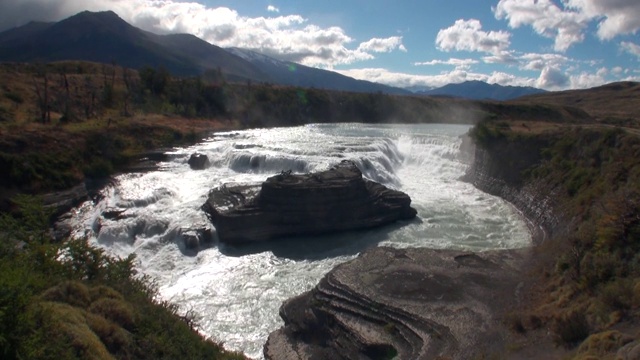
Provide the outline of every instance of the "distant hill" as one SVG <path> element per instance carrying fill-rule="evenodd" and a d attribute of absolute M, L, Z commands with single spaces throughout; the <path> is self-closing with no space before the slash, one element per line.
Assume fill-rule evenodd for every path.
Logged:
<path fill-rule="evenodd" d="M 588 89 L 559 91 L 527 96 L 513 100 L 514 103 L 528 102 L 533 103 L 542 103 L 565 106 L 570 106 L 580 108 L 586 111 L 600 121 L 605 121 L 610 123 L 628 126 L 635 124 L 640 120 L 640 82 L 615 82 L 601 86 Z"/>
<path fill-rule="evenodd" d="M 529 87 L 505 86 L 494 84 L 490 84 L 480 81 L 467 81 L 459 84 L 449 84 L 442 87 L 431 90 L 418 92 L 416 94 L 434 96 L 447 96 L 478 100 L 511 100 L 522 96 L 542 93 L 546 93 L 545 90 Z"/>
<path fill-rule="evenodd" d="M 412 93 L 410 91 L 377 83 L 362 80 L 358 80 L 334 72 L 310 67 L 287 61 L 279 60 L 250 50 L 237 48 L 229 48 L 228 51 L 244 59 L 252 64 L 265 73 L 270 75 L 273 81 L 278 84 L 311 88 L 358 92 L 380 92 L 388 94 L 400 94 L 407 95 Z"/>

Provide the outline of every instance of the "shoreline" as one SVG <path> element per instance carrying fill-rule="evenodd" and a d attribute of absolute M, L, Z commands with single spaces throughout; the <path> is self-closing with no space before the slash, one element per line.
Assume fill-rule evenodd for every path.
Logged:
<path fill-rule="evenodd" d="M 404 358 L 427 359 L 439 356 L 460 359 L 497 356 L 501 358 L 511 358 L 524 354 L 556 357 L 566 353 L 564 349 L 553 348 L 544 331 L 530 332 L 529 337 L 536 339 L 531 344 L 519 337 L 517 332 L 518 322 L 509 318 L 511 312 L 528 303 L 527 290 L 536 280 L 528 272 L 535 260 L 537 247 L 548 239 L 547 229 L 538 219 L 529 217 L 532 211 L 521 208 L 522 203 L 494 194 L 511 204 L 527 224 L 532 237 L 530 246 L 518 249 L 493 250 L 478 252 L 421 248 L 399 249 L 378 247 L 366 250 L 356 258 L 329 271 L 315 288 L 303 294 L 285 301 L 279 311 L 286 325 L 270 334 L 264 349 L 265 359 L 305 359 L 314 357 L 359 356 L 380 351 Z M 460 150 L 471 152 L 460 156 L 471 156 L 473 162 L 462 179 L 486 193 L 487 174 L 477 165 L 479 147 L 474 146 Z M 324 339 L 322 347 L 310 340 L 319 336 Z M 343 338 L 351 339 L 351 344 L 344 343 Z M 518 350 L 508 348 L 518 343 Z M 385 292 L 384 288 L 393 288 L 392 292 Z M 477 181 L 480 176 L 484 182 Z M 517 192 L 510 190 L 512 196 Z"/>

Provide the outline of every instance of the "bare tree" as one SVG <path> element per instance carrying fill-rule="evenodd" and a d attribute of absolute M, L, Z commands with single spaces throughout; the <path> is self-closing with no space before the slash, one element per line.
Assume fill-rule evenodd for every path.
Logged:
<path fill-rule="evenodd" d="M 123 81 L 125 85 L 124 102 L 124 104 L 123 115 L 127 117 L 132 115 L 129 112 L 129 102 L 132 92 L 132 79 L 130 78 L 128 69 L 123 66 L 122 68 L 123 74 Z"/>
<path fill-rule="evenodd" d="M 44 85 L 43 89 L 40 88 L 39 81 L 35 75 L 32 78 L 38 99 L 38 103 L 40 111 L 40 116 L 42 124 L 51 122 L 50 107 L 49 101 L 48 82 L 48 78 L 47 74 L 46 65 L 41 65 L 43 66 L 39 66 L 37 72 L 42 74 L 44 81 Z"/>
<path fill-rule="evenodd" d="M 72 120 L 72 116 L 70 102 L 71 100 L 69 86 L 69 82 L 64 68 L 61 68 L 61 74 L 65 91 L 64 107 L 63 114 L 63 119 L 67 122 L 71 121 Z"/>

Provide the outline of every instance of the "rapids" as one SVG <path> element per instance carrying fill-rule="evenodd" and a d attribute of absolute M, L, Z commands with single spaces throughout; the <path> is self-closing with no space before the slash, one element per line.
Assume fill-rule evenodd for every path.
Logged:
<path fill-rule="evenodd" d="M 413 125 L 369 125 L 353 124 L 318 124 L 289 128 L 260 129 L 217 133 L 197 145 L 175 149 L 168 153 L 168 161 L 160 163 L 158 171 L 123 174 L 116 177 L 113 186 L 104 189 L 96 201 L 89 201 L 72 211 L 70 217 L 75 237 L 86 236 L 113 255 L 124 256 L 136 253 L 139 270 L 156 281 L 162 298 L 178 304 L 182 311 L 194 314 L 201 332 L 233 350 L 240 350 L 254 358 L 262 358 L 262 347 L 269 333 L 282 325 L 277 311 L 284 300 L 312 288 L 331 268 L 354 257 L 365 249 L 376 246 L 450 248 L 478 251 L 501 248 L 527 247 L 532 239 L 525 222 L 512 206 L 498 198 L 486 194 L 459 180 L 468 166 L 459 159 L 460 136 L 468 131 L 469 126 L 433 124 Z M 326 169 L 344 159 L 352 159 L 367 178 L 408 193 L 419 215 L 416 220 L 376 229 L 306 239 L 296 238 L 238 248 L 216 244 L 195 250 L 184 247 L 184 235 L 213 228 L 199 207 L 205 202 L 209 189 L 222 184 L 261 181 L 281 171 L 306 172 Z M 191 170 L 186 161 L 193 152 L 207 154 L 212 166 L 202 171 Z"/>

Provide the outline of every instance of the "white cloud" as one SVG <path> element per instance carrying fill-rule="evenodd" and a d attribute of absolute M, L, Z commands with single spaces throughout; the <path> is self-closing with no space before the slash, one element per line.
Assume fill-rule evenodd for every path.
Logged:
<path fill-rule="evenodd" d="M 636 34 L 640 28 L 640 1 L 636 0 L 561 0 L 559 5 L 552 0 L 500 0 L 493 12 L 497 19 L 507 19 L 510 27 L 515 28 L 523 26 L 531 26 L 538 34 L 555 40 L 554 50 L 565 51 L 571 46 L 584 40 L 586 29 L 591 22 L 597 22 L 598 26 L 597 36 L 602 40 L 610 40 L 617 36 L 625 34 Z"/>
<path fill-rule="evenodd" d="M 598 21 L 598 38 L 605 40 L 609 40 L 619 35 L 635 33 L 640 29 L 640 1 L 636 0 L 565 0 L 568 7 L 578 9 L 587 16 Z"/>
<path fill-rule="evenodd" d="M 606 67 L 601 67 L 603 68 L 598 69 L 596 73 L 596 75 L 602 78 L 603 78 L 608 75 L 609 75 L 610 72 L 609 71 Z"/>
<path fill-rule="evenodd" d="M 508 51 L 507 50 L 488 56 L 484 56 L 482 59 L 484 63 L 491 64 L 497 64 L 516 65 L 520 62 L 518 58 L 513 51 Z"/>
<path fill-rule="evenodd" d="M 269 12 L 273 12 L 278 13 L 280 12 L 279 8 L 276 7 L 272 5 L 270 5 L 267 7 L 267 11 Z"/>
<path fill-rule="evenodd" d="M 57 21 L 84 10 L 96 11 L 113 10 L 125 20 L 133 25 L 148 31 L 159 33 L 190 33 L 221 47 L 239 47 L 254 50 L 276 57 L 308 65 L 328 68 L 338 65 L 373 59 L 372 53 L 395 50 L 406 51 L 401 41 L 402 37 L 392 37 L 385 39 L 374 39 L 364 42 L 354 49 L 353 40 L 341 27 L 322 27 L 309 23 L 309 20 L 299 15 L 279 15 L 271 17 L 251 17 L 241 16 L 237 11 L 224 7 L 213 8 L 194 1 L 162 0 L 59 0 L 21 0 L 3 2 L 0 14 L 0 29 L 20 25 L 32 20 Z M 279 9 L 272 5 L 266 9 L 273 12 Z"/>
<path fill-rule="evenodd" d="M 373 38 L 366 42 L 361 43 L 358 47 L 358 51 L 369 52 L 374 52 L 378 53 L 385 52 L 390 52 L 397 49 L 405 52 L 407 51 L 402 42 L 402 36 L 394 36 L 387 38 L 383 39 L 379 38 Z"/>
<path fill-rule="evenodd" d="M 459 69 L 435 75 L 419 75 L 395 72 L 380 68 L 366 68 L 362 69 L 341 70 L 337 71 L 345 75 L 358 79 L 376 82 L 399 87 L 423 86 L 426 87 L 440 87 L 452 83 L 460 83 L 465 81 L 476 80 L 492 83 L 498 83 L 502 85 L 525 86 L 535 86 L 536 79 L 521 77 L 499 72 L 494 72 L 490 74 L 475 73 Z"/>
<path fill-rule="evenodd" d="M 621 81 L 627 81 L 640 82 L 640 76 L 629 76 L 625 78 L 620 80 Z"/>
<path fill-rule="evenodd" d="M 434 60 L 423 62 L 416 62 L 412 65 L 417 66 L 424 66 L 445 65 L 451 65 L 461 69 L 468 69 L 471 65 L 478 64 L 480 61 L 473 59 L 462 59 L 453 58 L 446 60 Z"/>
<path fill-rule="evenodd" d="M 608 82 L 605 78 L 603 73 L 599 72 L 595 74 L 591 74 L 586 72 L 575 75 L 570 76 L 570 88 L 575 89 L 579 89 L 590 88 L 603 85 Z"/>
<path fill-rule="evenodd" d="M 632 55 L 636 56 L 640 61 L 640 45 L 630 42 L 621 42 L 620 46 L 622 50 Z"/>
<path fill-rule="evenodd" d="M 570 83 L 570 78 L 563 72 L 556 68 L 550 67 L 545 67 L 541 72 L 539 77 L 536 83 L 538 88 L 548 89 L 553 90 L 563 89 L 567 87 Z"/>
<path fill-rule="evenodd" d="M 559 54 L 549 53 L 528 53 L 520 56 L 519 59 L 521 64 L 520 68 L 524 70 L 529 70 L 540 71 L 546 68 L 559 68 L 572 60 L 564 56 Z"/>
<path fill-rule="evenodd" d="M 555 4 L 552 0 L 500 0 L 496 7 L 492 8 L 496 19 L 507 19 L 511 28 L 518 28 L 522 26 L 529 25 L 540 35 L 549 38 L 555 38 L 554 50 L 558 51 L 566 51 L 572 44 L 584 41 L 584 31 L 588 24 L 589 17 L 580 12 L 562 9 Z"/>
<path fill-rule="evenodd" d="M 483 52 L 496 54 L 508 48 L 510 44 L 510 33 L 503 31 L 492 31 L 488 32 L 482 31 L 482 26 L 479 20 L 473 19 L 467 20 L 459 19 L 450 27 L 439 31 L 436 38 L 436 44 L 439 49 L 444 51 L 459 50 L 463 50 L 475 52 Z"/>

